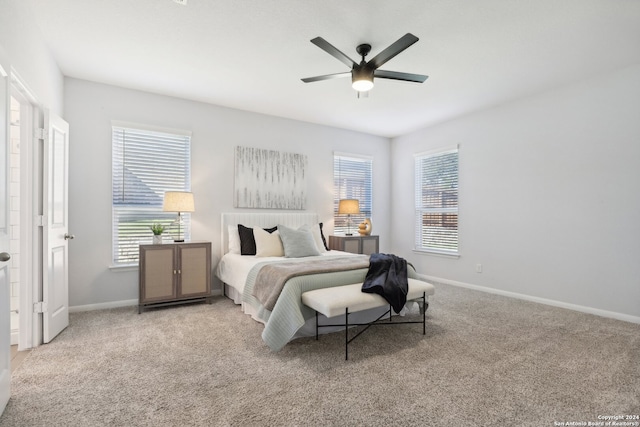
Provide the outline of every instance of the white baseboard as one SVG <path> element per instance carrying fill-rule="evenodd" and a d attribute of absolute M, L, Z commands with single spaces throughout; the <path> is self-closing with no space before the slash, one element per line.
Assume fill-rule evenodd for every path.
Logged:
<path fill-rule="evenodd" d="M 116 308 L 134 306 L 138 306 L 138 299 L 131 299 L 133 300 L 128 300 L 114 301 L 105 303 L 89 304 L 90 305 L 70 306 L 69 308 L 69 313 L 78 312 L 91 311 L 95 310 Z M 218 289 L 213 289 L 210 295 L 217 296 L 222 295 L 222 290 Z"/>
<path fill-rule="evenodd" d="M 615 319 L 637 324 L 640 324 L 640 317 L 584 306 L 543 298 L 492 288 L 460 282 L 443 278 L 436 277 L 422 274 L 428 280 L 479 291 L 538 303 L 596 315 L 603 317 Z"/>
<path fill-rule="evenodd" d="M 102 303 L 84 305 L 76 306 L 69 306 L 69 313 L 80 312 L 97 310 L 133 306 L 138 306 L 138 299 L 133 299 L 131 300 L 125 300 Z"/>

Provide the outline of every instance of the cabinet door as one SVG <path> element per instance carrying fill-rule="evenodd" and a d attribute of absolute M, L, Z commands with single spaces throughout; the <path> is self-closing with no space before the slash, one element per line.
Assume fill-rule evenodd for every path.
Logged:
<path fill-rule="evenodd" d="M 177 295 L 176 293 L 175 278 L 174 247 L 170 246 L 155 245 L 153 246 L 141 246 L 140 251 L 140 302 L 142 303 L 175 299 Z"/>
<path fill-rule="evenodd" d="M 377 236 L 371 236 L 367 237 L 362 237 L 362 253 L 368 255 L 379 252 L 378 245 L 379 240 Z"/>
<path fill-rule="evenodd" d="M 356 254 L 360 254 L 361 252 L 360 243 L 360 239 L 358 238 L 345 238 L 343 242 L 343 247 L 344 247 L 343 251 L 352 253 Z"/>
<path fill-rule="evenodd" d="M 180 277 L 180 282 L 179 297 L 192 297 L 206 295 L 210 294 L 210 280 L 211 268 L 210 243 L 200 244 L 179 245 L 178 250 Z"/>

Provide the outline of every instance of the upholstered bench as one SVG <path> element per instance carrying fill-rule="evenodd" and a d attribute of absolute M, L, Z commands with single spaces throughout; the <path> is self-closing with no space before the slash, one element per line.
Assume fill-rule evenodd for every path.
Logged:
<path fill-rule="evenodd" d="M 371 326 L 376 325 L 397 325 L 411 323 L 423 323 L 423 335 L 426 334 L 426 310 L 428 306 L 427 296 L 435 294 L 435 287 L 429 283 L 420 280 L 408 278 L 408 288 L 407 301 L 417 300 L 421 305 L 422 321 L 392 321 L 392 310 L 388 302 L 381 295 L 362 292 L 362 283 L 358 283 L 309 291 L 302 293 L 302 303 L 316 311 L 316 339 L 318 339 L 318 328 L 326 327 L 345 326 L 345 360 L 348 360 L 348 344 Z M 389 305 L 389 310 L 374 321 L 369 323 L 349 323 L 349 314 L 365 310 Z M 343 314 L 345 315 L 345 324 L 318 324 L 318 313 L 330 318 Z M 348 330 L 350 326 L 367 326 L 349 340 Z M 389 321 L 381 322 L 380 320 L 388 314 Z"/>

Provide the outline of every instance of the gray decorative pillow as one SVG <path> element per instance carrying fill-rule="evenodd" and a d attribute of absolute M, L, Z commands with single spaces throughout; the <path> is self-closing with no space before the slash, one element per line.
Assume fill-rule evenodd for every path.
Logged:
<path fill-rule="evenodd" d="M 294 258 L 320 255 L 314 238 L 312 234 L 308 229 L 302 228 L 297 230 L 283 225 L 278 225 L 278 229 L 284 248 L 285 257 Z"/>

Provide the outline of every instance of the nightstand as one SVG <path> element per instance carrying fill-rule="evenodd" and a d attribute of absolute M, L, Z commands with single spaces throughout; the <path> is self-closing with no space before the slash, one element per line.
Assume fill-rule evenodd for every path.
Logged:
<path fill-rule="evenodd" d="M 329 235 L 329 249 L 334 250 L 338 250 L 351 253 L 371 255 L 373 253 L 379 253 L 379 236 L 375 235 L 365 235 L 341 236 Z"/>
<path fill-rule="evenodd" d="M 193 242 L 191 243 L 171 243 L 147 245 L 140 245 L 139 270 L 139 302 L 138 309 L 139 313 L 146 308 L 173 305 L 201 301 L 211 302 L 211 242 Z"/>

